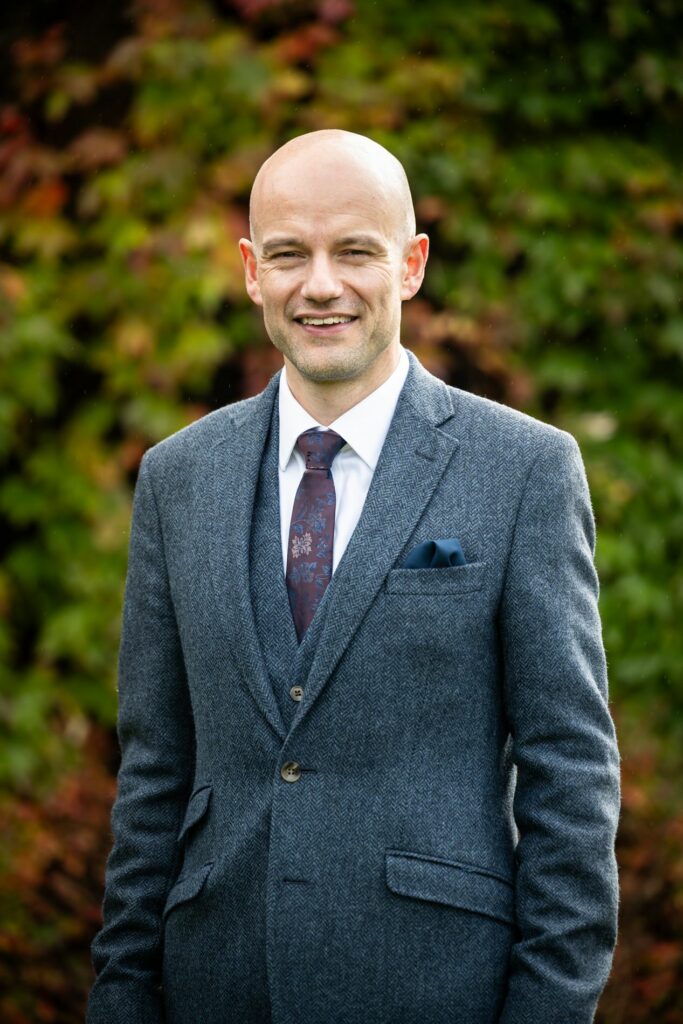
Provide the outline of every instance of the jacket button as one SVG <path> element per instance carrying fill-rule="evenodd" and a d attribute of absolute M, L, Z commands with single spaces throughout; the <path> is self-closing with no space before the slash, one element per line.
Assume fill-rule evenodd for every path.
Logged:
<path fill-rule="evenodd" d="M 286 762 L 281 768 L 281 776 L 286 782 L 293 783 L 298 781 L 301 776 L 301 766 L 296 762 Z"/>
<path fill-rule="evenodd" d="M 295 685 L 291 687 L 289 692 L 292 699 L 298 702 L 302 700 L 304 690 L 302 686 L 298 685 Z"/>

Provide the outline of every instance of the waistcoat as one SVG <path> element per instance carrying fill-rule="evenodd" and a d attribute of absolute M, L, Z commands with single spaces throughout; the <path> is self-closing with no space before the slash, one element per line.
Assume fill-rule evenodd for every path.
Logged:
<path fill-rule="evenodd" d="M 273 404 L 270 427 L 262 456 L 255 498 L 250 537 L 250 593 L 258 637 L 267 670 L 285 725 L 289 729 L 300 705 L 289 693 L 293 685 L 305 688 L 327 606 L 327 593 L 334 582 L 333 578 L 300 645 L 297 637 L 287 594 L 281 544 L 278 461 L 279 447 L 279 416 L 277 399 Z"/>

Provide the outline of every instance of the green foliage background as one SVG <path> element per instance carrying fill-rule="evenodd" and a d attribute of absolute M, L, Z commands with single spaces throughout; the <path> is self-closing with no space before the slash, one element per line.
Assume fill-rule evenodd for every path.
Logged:
<path fill-rule="evenodd" d="M 210 409 L 257 390 L 279 365 L 244 292 L 236 239 L 247 232 L 249 186 L 262 159 L 294 134 L 322 127 L 341 127 L 371 135 L 402 159 L 412 183 L 420 227 L 431 235 L 432 251 L 423 292 L 405 310 L 404 342 L 434 371 L 451 382 L 515 405 L 574 432 L 585 455 L 597 520 L 601 603 L 613 698 L 627 771 L 645 749 L 656 751 L 633 791 L 625 787 L 627 814 L 654 800 L 651 779 L 679 770 L 683 712 L 683 466 L 683 364 L 681 119 L 683 112 L 683 12 L 673 0 L 632 0 L 446 4 L 405 0 L 235 0 L 231 3 L 147 0 L 133 7 L 125 31 L 109 41 L 102 59 L 85 61 L 69 49 L 69 27 L 14 43 L 11 93 L 0 113 L 0 505 L 4 556 L 0 577 L 0 777 L 22 800 L 53 790 L 63 777 L 87 763 L 89 738 L 114 724 L 116 657 L 132 485 L 144 449 Z M 683 1020 L 676 982 L 683 974 L 680 926 L 662 926 L 655 967 L 630 966 L 660 980 L 641 999 L 646 1017 L 616 1006 L 608 1020 Z M 656 798 L 669 849 L 680 850 L 681 795 L 665 785 Z M 683 881 L 679 870 L 661 893 L 681 910 Z"/>

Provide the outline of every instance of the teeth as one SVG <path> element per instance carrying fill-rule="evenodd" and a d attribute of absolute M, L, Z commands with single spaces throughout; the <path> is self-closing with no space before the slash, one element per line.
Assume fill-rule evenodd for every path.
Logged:
<path fill-rule="evenodd" d="M 302 317 L 300 321 L 304 324 L 316 326 L 328 325 L 344 323 L 349 323 L 355 318 L 351 317 L 330 317 L 324 318 Z"/>

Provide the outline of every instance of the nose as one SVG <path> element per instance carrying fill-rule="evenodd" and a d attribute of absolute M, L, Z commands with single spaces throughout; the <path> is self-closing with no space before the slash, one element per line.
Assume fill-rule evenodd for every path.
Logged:
<path fill-rule="evenodd" d="M 326 255 L 320 254 L 311 257 L 307 265 L 305 279 L 301 291 L 302 297 L 318 303 L 324 303 L 340 297 L 343 292 L 343 286 L 340 281 L 333 262 Z"/>

